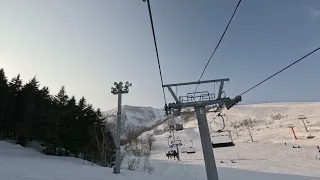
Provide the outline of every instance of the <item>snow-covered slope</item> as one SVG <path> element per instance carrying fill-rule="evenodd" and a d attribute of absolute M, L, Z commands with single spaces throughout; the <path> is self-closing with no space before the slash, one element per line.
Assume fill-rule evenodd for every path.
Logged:
<path fill-rule="evenodd" d="M 246 119 L 251 119 L 253 123 L 251 129 L 254 140 L 262 142 L 276 142 L 280 143 L 289 142 L 298 142 L 292 138 L 294 137 L 289 126 L 294 125 L 294 129 L 299 141 L 302 140 L 300 143 L 307 145 L 314 145 L 320 142 L 320 102 L 315 102 L 313 103 L 276 103 L 264 104 L 242 105 L 236 106 L 228 110 L 223 111 L 222 114 L 225 114 L 225 120 L 226 126 L 225 130 L 231 130 L 236 142 L 242 142 L 250 140 L 247 129 L 243 126 L 242 126 L 237 129 L 240 136 L 237 136 L 236 129 L 231 126 L 232 122 L 240 123 Z M 222 127 L 222 119 L 220 118 L 213 119 L 218 114 L 214 113 L 208 113 L 207 116 L 208 123 L 212 122 L 210 126 L 211 131 L 216 131 Z M 185 127 L 190 128 L 197 128 L 197 122 L 193 116 L 193 120 L 185 124 Z M 299 115 L 303 115 L 307 118 L 305 121 L 307 128 L 309 132 L 306 132 L 302 121 L 298 119 Z M 304 142 L 310 134 L 316 138 L 310 139 Z M 275 119 L 276 116 L 281 116 L 280 120 Z"/>
<path fill-rule="evenodd" d="M 116 175 L 112 173 L 112 169 L 95 166 L 91 166 L 90 163 L 84 161 L 79 159 L 66 157 L 47 156 L 39 153 L 32 149 L 26 148 L 21 147 L 21 146 L 2 141 L 0 141 L 0 180 L 107 180 L 128 180 L 126 179 L 135 180 L 156 180 L 161 179 L 148 174 L 143 173 L 133 172 L 123 170 L 120 175 Z"/>
<path fill-rule="evenodd" d="M 164 118 L 164 114 L 165 114 L 163 109 L 157 109 L 150 107 L 139 107 L 135 106 L 123 105 L 122 108 L 122 134 L 125 135 L 129 132 L 135 131 L 133 132 L 139 131 L 145 128 L 151 127 L 156 124 L 161 122 Z M 108 123 L 114 124 L 117 114 L 117 109 L 111 109 L 113 110 L 106 111 L 103 113 Z"/>
<path fill-rule="evenodd" d="M 315 146 L 320 145 L 320 103 L 272 103 L 270 104 L 238 105 L 228 111 L 224 111 L 226 126 L 225 130 L 230 130 L 232 134 L 236 146 L 232 147 L 214 149 L 217 166 L 251 170 L 262 172 L 291 174 L 318 177 L 315 179 L 320 179 L 320 158 L 320 154 Z M 165 151 L 168 144 L 167 140 L 168 134 L 165 130 L 167 123 L 158 126 L 156 131 L 163 131 L 156 135 L 155 153 L 153 155 L 153 159 L 180 164 L 181 168 L 187 164 L 191 166 L 204 166 L 201 144 L 197 122 L 194 116 L 184 120 L 182 115 L 185 129 L 176 133 L 176 137 L 181 140 L 183 144 L 180 149 L 191 145 L 188 141 L 193 140 L 193 145 L 196 149 L 196 154 L 181 154 L 181 162 L 166 159 L 165 155 Z M 218 114 L 212 113 L 207 114 L 208 123 L 212 122 L 210 125 L 211 136 L 223 135 L 227 134 L 215 132 L 222 127 L 222 120 L 219 118 L 212 120 Z M 254 142 L 251 142 L 248 129 L 244 126 L 241 126 L 236 129 L 230 126 L 231 122 L 236 122 L 239 124 L 245 119 L 251 119 L 253 123 L 251 128 L 250 128 Z M 219 136 L 217 137 L 212 137 L 212 141 L 216 143 L 224 141 L 230 141 L 229 136 Z M 298 119 L 298 115 L 303 115 L 307 118 L 305 121 L 309 132 L 306 132 L 302 121 Z M 292 132 L 288 125 L 295 125 L 294 129 L 297 136 L 298 140 L 294 140 Z M 141 134 L 141 138 L 147 134 L 155 132 L 152 131 Z M 310 134 L 315 137 L 312 140 L 307 138 Z M 293 148 L 293 146 L 299 146 L 302 148 Z M 237 163 L 231 163 L 230 160 L 233 160 Z M 280 120 L 276 118 L 277 114 Z"/>
<path fill-rule="evenodd" d="M 278 104 L 265 104 L 236 106 L 229 111 L 224 111 L 226 122 L 228 124 L 232 121 L 241 122 L 243 119 L 250 118 L 255 122 L 251 130 L 255 142 L 251 143 L 246 129 L 241 126 L 238 130 L 239 137 L 233 128 L 228 125 L 226 129 L 231 129 L 236 146 L 226 148 L 214 149 L 215 156 L 220 180 L 230 180 L 234 179 L 241 180 L 320 180 L 320 161 L 315 158 L 320 155 L 315 146 L 320 144 L 319 135 L 320 103 L 280 103 Z M 121 174 L 117 175 L 113 174 L 111 169 L 93 166 L 88 162 L 75 158 L 47 156 L 40 153 L 32 149 L 22 147 L 18 145 L 9 143 L 4 141 L 0 141 L 0 180 L 25 180 L 30 179 L 53 180 L 59 179 L 62 180 L 103 180 L 107 179 L 114 180 L 123 180 L 127 179 L 136 180 L 163 180 L 167 179 L 184 180 L 206 180 L 206 176 L 201 147 L 201 143 L 196 120 L 191 115 L 186 121 L 183 116 L 179 121 L 184 123 L 185 129 L 175 135 L 184 143 L 180 148 L 191 145 L 192 144 L 184 142 L 193 139 L 193 145 L 196 150 L 196 154 L 181 154 L 181 161 L 168 160 L 165 156 L 165 152 L 167 145 L 167 131 L 160 132 L 155 136 L 156 140 L 155 149 L 151 156 L 151 164 L 155 170 L 153 175 L 123 170 Z M 150 121 L 146 120 L 139 121 L 139 113 L 133 113 L 131 109 L 127 119 L 131 123 L 136 125 L 141 122 L 147 125 L 155 124 L 157 117 Z M 310 134 L 306 132 L 302 123 L 296 116 L 303 114 L 307 117 L 306 124 L 308 129 L 315 138 L 311 139 L 305 137 Z M 286 126 L 289 124 L 294 124 L 298 140 L 293 140 L 292 134 L 291 130 Z M 221 121 L 217 120 L 212 123 L 211 130 L 217 130 L 221 125 Z M 280 113 L 283 118 L 275 121 L 273 117 Z M 165 123 L 156 128 L 160 131 L 165 128 L 167 124 Z M 216 114 L 208 114 L 209 123 Z M 145 115 L 140 118 L 151 119 L 152 115 Z M 292 148 L 293 144 L 295 146 L 301 146 L 301 148 Z M 154 133 L 153 130 L 142 134 Z M 235 162 L 231 164 L 231 159 Z M 144 112 L 140 114 L 149 114 Z M 287 141 L 287 145 L 283 144 Z"/>
<path fill-rule="evenodd" d="M 121 169 L 121 173 L 117 175 L 112 173 L 112 169 L 94 166 L 75 158 L 66 158 L 51 156 L 47 156 L 35 151 L 32 149 L 24 148 L 20 146 L 6 142 L 0 140 L 0 180 L 80 180 L 128 180 L 167 180 L 171 179 L 180 180 L 206 180 L 205 170 L 202 165 L 188 164 L 184 162 L 178 163 L 171 161 L 167 162 L 165 161 L 153 160 L 153 164 L 155 167 L 156 173 L 152 175 L 138 172 L 132 172 Z M 226 168 L 218 168 L 220 180 L 230 180 L 234 179 L 241 180 L 303 180 L 315 180 L 320 178 L 313 177 L 297 176 L 279 174 L 261 173 L 251 171 Z"/>

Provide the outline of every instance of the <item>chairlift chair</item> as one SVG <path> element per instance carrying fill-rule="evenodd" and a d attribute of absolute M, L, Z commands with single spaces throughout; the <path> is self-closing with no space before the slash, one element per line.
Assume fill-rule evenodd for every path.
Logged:
<path fill-rule="evenodd" d="M 166 155 L 170 155 L 170 152 L 174 150 L 173 146 L 170 146 L 166 147 L 165 151 Z"/>
<path fill-rule="evenodd" d="M 188 147 L 186 150 L 187 154 L 190 154 L 195 153 L 195 148 L 193 147 Z"/>
<path fill-rule="evenodd" d="M 181 109 L 173 109 L 173 116 L 176 117 L 180 116 L 181 114 Z"/>
<path fill-rule="evenodd" d="M 186 148 L 186 153 L 188 154 L 195 153 L 195 148 L 193 146 L 193 141 L 192 140 L 188 141 L 192 143 L 191 144 L 190 146 Z"/>
<path fill-rule="evenodd" d="M 175 126 L 175 130 L 178 131 L 180 131 L 184 129 L 182 124 L 176 124 Z"/>
<path fill-rule="evenodd" d="M 222 140 L 222 138 L 219 138 L 221 139 L 217 142 L 213 140 L 212 143 L 212 147 L 215 148 L 228 147 L 235 146 L 235 142 L 234 144 L 230 131 L 226 131 L 224 131 L 229 133 L 227 134 L 223 135 L 222 136 L 220 131 L 219 134 L 220 135 L 212 136 L 213 137 L 221 137 L 226 136 L 224 137 L 228 136 L 228 138 L 225 138 L 228 140 Z"/>
<path fill-rule="evenodd" d="M 182 146 L 181 140 L 174 140 L 176 141 L 172 143 L 177 146 Z"/>
<path fill-rule="evenodd" d="M 170 158 L 174 157 L 174 150 L 176 152 L 175 157 L 177 157 L 177 160 L 181 160 L 180 159 L 178 148 L 176 145 L 174 149 L 174 146 L 168 146 L 170 147 L 166 147 L 165 153 L 167 158 L 169 159 Z"/>
<path fill-rule="evenodd" d="M 222 142 L 220 138 L 219 142 L 212 141 L 212 147 L 215 148 L 228 147 L 235 146 L 235 143 L 233 141 L 232 136 L 230 131 L 226 131 L 227 132 L 229 133 L 226 135 L 220 134 L 224 132 L 226 132 L 224 131 L 225 125 L 225 121 L 223 117 L 224 116 L 219 113 L 217 116 L 217 117 L 221 117 L 221 119 L 222 117 L 223 127 L 217 131 L 219 134 L 220 135 L 212 136 L 213 137 L 219 137 L 228 136 L 228 139 L 223 141 L 222 139 Z"/>

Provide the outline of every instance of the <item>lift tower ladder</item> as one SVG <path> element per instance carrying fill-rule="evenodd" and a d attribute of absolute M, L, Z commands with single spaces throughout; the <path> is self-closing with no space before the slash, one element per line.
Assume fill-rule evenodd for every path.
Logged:
<path fill-rule="evenodd" d="M 163 85 L 163 87 L 168 89 L 175 101 L 174 103 L 170 103 L 165 106 L 166 113 L 173 113 L 175 117 L 181 115 L 181 109 L 191 107 L 195 108 L 196 115 L 198 122 L 199 129 L 204 158 L 205 162 L 207 178 L 209 180 L 219 180 L 214 156 L 211 141 L 206 115 L 206 106 L 213 106 L 217 109 L 221 109 L 221 107 L 225 107 L 229 109 L 236 104 L 241 101 L 241 96 L 237 96 L 232 99 L 228 97 L 222 97 L 222 94 L 225 94 L 223 90 L 224 82 L 229 81 L 228 77 L 227 79 L 221 79 L 201 81 L 172 84 Z M 179 99 L 172 89 L 172 87 L 192 85 L 199 84 L 203 84 L 206 83 L 217 83 L 219 86 L 217 97 L 213 94 L 208 93 L 207 91 L 201 92 L 188 93 L 187 96 L 180 96 Z"/>

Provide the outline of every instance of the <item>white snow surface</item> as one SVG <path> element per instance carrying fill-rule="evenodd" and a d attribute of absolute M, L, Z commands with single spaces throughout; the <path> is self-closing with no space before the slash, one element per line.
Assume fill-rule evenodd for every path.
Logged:
<path fill-rule="evenodd" d="M 107 180 L 105 179 L 112 180 L 167 180 L 171 179 L 192 180 L 196 179 L 205 180 L 206 178 L 205 170 L 203 165 L 195 164 L 188 164 L 188 161 L 182 161 L 180 162 L 154 159 L 152 162 L 156 170 L 155 174 L 151 175 L 143 173 L 121 170 L 120 174 L 116 175 L 112 173 L 112 169 L 95 166 L 91 166 L 90 163 L 74 158 L 47 156 L 40 153 L 32 149 L 26 148 L 4 141 L 0 141 L 0 180 Z M 243 180 L 311 180 L 315 180 L 320 178 L 278 174 L 264 173 L 226 168 L 218 168 L 220 180 L 230 180 L 234 179 Z M 153 154 L 154 158 L 163 156 L 161 154 Z"/>

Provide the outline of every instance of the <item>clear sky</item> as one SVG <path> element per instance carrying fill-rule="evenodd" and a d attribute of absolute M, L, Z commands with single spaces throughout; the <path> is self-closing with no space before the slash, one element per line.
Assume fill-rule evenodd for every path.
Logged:
<path fill-rule="evenodd" d="M 4 68 L 9 79 L 20 73 L 26 81 L 36 75 L 41 84 L 50 87 L 51 93 L 57 93 L 61 86 L 65 85 L 69 95 L 75 95 L 78 99 L 83 95 L 95 106 L 106 110 L 116 107 L 116 97 L 109 92 L 114 81 L 129 81 L 133 83 L 129 93 L 123 99 L 124 104 L 143 106 L 163 107 L 164 104 L 148 13 L 147 4 L 139 0 L 58 0 L 54 1 L 44 0 L 0 0 L 0 67 Z M 233 97 L 285 66 L 311 51 L 320 45 L 320 0 L 243 0 L 229 29 L 219 49 L 209 65 L 202 79 L 231 78 L 225 89 L 228 96 Z M 165 83 L 173 83 L 197 80 L 220 37 L 237 3 L 237 0 L 208 0 L 204 1 L 186 0 L 150 0 L 152 8 L 161 64 Z M 310 57 L 247 94 L 243 98 L 243 103 L 255 103 L 289 101 L 320 101 L 320 71 L 320 51 Z M 181 94 L 196 87 L 178 91 Z M 209 88 L 213 90 L 212 86 L 201 86 L 200 89 Z"/>

